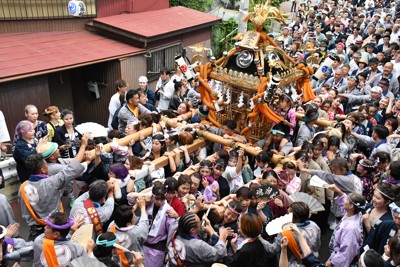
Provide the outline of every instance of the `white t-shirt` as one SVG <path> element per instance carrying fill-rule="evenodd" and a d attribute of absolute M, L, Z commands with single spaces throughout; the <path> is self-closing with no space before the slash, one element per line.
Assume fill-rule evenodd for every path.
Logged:
<path fill-rule="evenodd" d="M 167 110 L 169 106 L 169 103 L 173 95 L 175 90 L 173 80 L 171 79 L 164 87 L 164 94 L 161 94 L 160 96 L 160 100 L 158 104 L 158 110 L 160 111 Z"/>
<path fill-rule="evenodd" d="M 120 100 L 119 99 L 120 95 L 117 91 L 111 98 L 109 104 L 108 111 L 109 109 L 109 114 L 108 125 L 109 129 L 112 129 L 111 125 L 113 117 L 118 108 L 121 106 Z"/>
<path fill-rule="evenodd" d="M 7 127 L 4 115 L 2 111 L 0 111 L 0 142 L 6 142 L 11 140 L 10 137 Z"/>
<path fill-rule="evenodd" d="M 236 171 L 236 166 L 227 166 L 223 174 L 222 175 L 228 182 L 229 184 L 231 193 L 235 193 L 238 189 L 244 185 L 244 184 L 241 173 L 240 171 L 239 175 Z"/>

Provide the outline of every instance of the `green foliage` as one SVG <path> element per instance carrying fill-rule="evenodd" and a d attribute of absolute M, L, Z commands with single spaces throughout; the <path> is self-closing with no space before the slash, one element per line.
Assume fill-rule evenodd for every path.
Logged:
<path fill-rule="evenodd" d="M 270 5 L 275 7 L 279 8 L 281 4 L 283 1 L 284 0 L 271 0 Z"/>
<path fill-rule="evenodd" d="M 238 23 L 234 18 L 230 18 L 230 19 L 226 21 L 222 21 L 222 23 L 218 25 L 213 26 L 212 31 L 212 47 L 213 53 L 216 58 L 218 58 L 222 56 L 223 51 L 227 51 L 231 50 L 234 46 L 235 41 L 232 40 L 232 37 L 236 36 L 237 33 Z"/>
<path fill-rule="evenodd" d="M 230 20 L 224 21 L 218 25 L 212 27 L 212 49 L 215 57 L 218 58 L 222 56 L 223 51 L 227 51 L 231 50 L 234 46 L 235 41 L 232 40 L 232 37 L 236 36 L 237 32 L 238 22 L 233 18 L 228 19 Z M 208 12 L 214 4 L 216 0 L 170 0 L 170 6 L 183 6 L 200 11 L 204 12 Z M 266 0 L 250 0 L 249 5 L 249 11 L 254 9 L 255 4 L 261 4 L 266 2 Z M 271 5 L 279 8 L 283 0 L 270 0 Z M 264 25 L 264 31 L 268 33 L 270 26 L 270 20 Z M 254 30 L 254 27 L 250 21 L 248 24 L 248 30 Z"/>
<path fill-rule="evenodd" d="M 170 6 L 183 6 L 200 11 L 204 12 L 208 12 L 211 8 L 215 1 L 213 0 L 170 0 Z"/>

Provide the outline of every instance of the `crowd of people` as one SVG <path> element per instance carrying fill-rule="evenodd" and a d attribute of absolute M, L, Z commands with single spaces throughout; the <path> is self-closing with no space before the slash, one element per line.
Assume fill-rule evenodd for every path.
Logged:
<path fill-rule="evenodd" d="M 173 71 L 163 68 L 155 89 L 149 88 L 147 76 L 140 76 L 135 90 L 122 79 L 115 82 L 116 91 L 109 103 L 108 136 L 96 136 L 76 130 L 73 111 L 51 106 L 40 112 L 33 104 L 25 107 L 26 119 L 18 122 L 13 140 L 13 154 L 21 184 L 18 196 L 23 222 L 17 222 L 5 196 L 0 194 L 0 259 L 3 267 L 30 256 L 34 266 L 186 266 L 210 266 L 217 263 L 229 266 L 353 266 L 372 267 L 400 266 L 400 129 L 400 97 L 399 93 L 400 51 L 399 47 L 400 1 L 328 1 L 292 3 L 294 19 L 275 40 L 298 63 L 312 64 L 316 71 L 328 58 L 333 63 L 311 84 L 317 98 L 305 103 L 293 100 L 289 88 L 278 88 L 279 102 L 276 112 L 284 119 L 279 123 L 273 123 L 262 139 L 254 144 L 241 135 L 236 120 L 226 119 L 219 129 L 208 120 L 209 108 L 203 104 L 195 82 L 186 80 L 178 67 Z M 197 139 L 197 130 L 204 130 L 248 147 L 257 152 L 254 157 L 243 148 L 231 148 L 215 142 L 194 150 L 188 149 Z M 89 240 L 84 247 L 75 240 L 84 234 L 82 230 L 89 231 Z M 321 247 L 321 234 L 332 233 L 328 248 Z M 24 222 L 30 227 L 29 237 L 22 236 L 18 227 Z M 125 146 L 117 139 L 136 134 L 140 140 L 131 138 Z M 157 168 L 153 160 L 166 158 L 167 166 Z M 318 258 L 321 250 L 329 251 L 330 257 L 322 262 Z M 280 227 L 277 235 L 268 235 L 266 227 Z M 312 197 L 314 203 L 299 199 L 303 192 Z M 62 195 L 69 199 L 70 209 L 63 209 Z M 10 140 L 2 124 L 1 142 Z M 335 121 L 335 126 L 325 127 L 324 121 Z M 152 128 L 152 134 L 146 136 L 142 130 Z M 304 114 L 302 120 L 296 120 L 296 112 Z M 165 123 L 165 118 L 172 120 L 175 128 Z M 43 114 L 47 122 L 38 120 L 39 112 Z M 323 211 L 315 212 L 315 205 L 323 206 Z M 0 113 L 0 122 L 4 123 L 4 115 Z M 5 186 L 0 172 L 0 185 Z"/>

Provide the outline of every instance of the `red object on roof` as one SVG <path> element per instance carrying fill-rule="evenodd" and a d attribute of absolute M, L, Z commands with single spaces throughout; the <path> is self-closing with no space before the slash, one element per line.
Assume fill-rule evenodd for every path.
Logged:
<path fill-rule="evenodd" d="M 129 14 L 124 14 L 101 18 L 93 19 L 93 25 L 94 27 L 107 30 L 118 33 L 141 40 L 147 39 L 147 41 L 152 41 L 179 34 L 181 33 L 190 32 L 196 29 L 202 29 L 213 25 L 221 21 L 221 19 L 213 15 L 205 13 L 184 7 L 179 6 L 170 8 L 153 11 L 144 12 Z"/>
<path fill-rule="evenodd" d="M 73 32 L 50 32 L 28 33 L 10 33 L 0 34 L 0 82 L 4 81 L 17 79 L 23 76 L 52 72 L 63 69 L 65 69 L 111 60 L 123 56 L 135 54 L 145 50 L 135 47 L 110 39 L 85 31 L 75 31 Z"/>

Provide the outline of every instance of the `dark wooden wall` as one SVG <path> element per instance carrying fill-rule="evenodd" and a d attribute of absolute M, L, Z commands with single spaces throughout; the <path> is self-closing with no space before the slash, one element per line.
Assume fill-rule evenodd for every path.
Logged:
<path fill-rule="evenodd" d="M 75 114 L 75 122 L 78 124 L 84 122 L 96 122 L 102 124 L 103 126 L 107 126 L 108 116 L 108 105 L 111 97 L 115 92 L 114 84 L 116 80 L 121 78 L 121 73 L 119 60 L 115 60 L 107 62 L 74 69 L 70 71 L 71 83 Z M 98 82 L 100 97 L 99 99 L 93 98 L 89 93 L 87 84 L 89 81 Z"/>
<path fill-rule="evenodd" d="M 28 78 L 0 84 L 0 109 L 4 114 L 11 138 L 13 138 L 16 126 L 18 122 L 25 119 L 24 110 L 26 105 L 33 104 L 38 108 L 39 114 L 39 119 L 44 120 L 44 118 L 42 114 L 44 110 L 50 103 L 50 97 L 47 78 L 46 76 L 38 76 L 36 77 Z"/>

